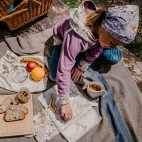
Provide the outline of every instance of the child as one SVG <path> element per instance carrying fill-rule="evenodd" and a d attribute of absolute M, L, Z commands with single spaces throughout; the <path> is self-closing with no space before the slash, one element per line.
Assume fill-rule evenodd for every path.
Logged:
<path fill-rule="evenodd" d="M 49 77 L 52 81 L 56 81 L 58 86 L 59 98 L 61 105 L 61 116 L 66 120 L 70 120 L 72 117 L 72 110 L 69 103 L 69 94 L 70 78 L 75 82 L 78 80 L 82 80 L 83 74 L 94 61 L 101 55 L 103 56 L 104 60 L 111 64 L 115 64 L 120 61 L 122 57 L 121 55 L 120 46 L 124 46 L 125 44 L 129 44 L 135 37 L 137 32 L 139 20 L 139 11 L 138 6 L 132 5 L 127 5 L 111 7 L 106 11 L 102 9 L 97 8 L 92 0 L 86 0 L 88 1 L 83 1 L 80 5 L 77 10 L 71 11 L 70 16 L 61 21 L 58 22 L 54 28 L 53 32 L 54 40 L 54 46 L 50 63 L 50 70 Z M 85 53 L 83 57 L 78 63 L 77 67 L 73 68 L 75 64 L 77 55 L 81 52 Z"/>

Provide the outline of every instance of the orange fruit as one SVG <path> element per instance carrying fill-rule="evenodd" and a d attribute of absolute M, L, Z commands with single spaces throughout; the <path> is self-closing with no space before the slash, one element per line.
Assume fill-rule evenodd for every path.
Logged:
<path fill-rule="evenodd" d="M 33 80 L 38 81 L 39 81 L 45 76 L 45 72 L 43 68 L 39 67 L 35 67 L 31 72 L 31 76 Z"/>

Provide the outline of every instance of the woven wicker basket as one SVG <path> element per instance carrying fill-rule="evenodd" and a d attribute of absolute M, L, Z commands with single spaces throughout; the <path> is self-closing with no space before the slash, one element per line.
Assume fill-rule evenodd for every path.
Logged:
<path fill-rule="evenodd" d="M 10 7 L 14 0 L 0 0 L 0 21 L 4 21 L 4 23 L 8 26 L 11 31 L 17 29 L 26 24 L 30 22 L 47 13 L 48 13 L 49 10 L 52 2 L 52 0 L 24 0 L 11 12 L 13 13 L 8 14 L 8 11 Z"/>

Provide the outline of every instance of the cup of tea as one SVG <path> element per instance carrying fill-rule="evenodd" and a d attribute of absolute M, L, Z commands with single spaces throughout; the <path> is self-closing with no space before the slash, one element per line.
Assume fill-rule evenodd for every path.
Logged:
<path fill-rule="evenodd" d="M 31 93 L 28 88 L 24 87 L 20 89 L 18 93 L 18 98 L 20 102 L 24 103 L 28 102 L 31 97 Z"/>
<path fill-rule="evenodd" d="M 100 96 L 104 95 L 106 92 L 104 85 L 100 82 L 94 81 L 95 82 L 90 82 L 87 87 L 87 91 L 88 95 L 92 98 L 96 98 L 95 99 L 99 97 Z"/>

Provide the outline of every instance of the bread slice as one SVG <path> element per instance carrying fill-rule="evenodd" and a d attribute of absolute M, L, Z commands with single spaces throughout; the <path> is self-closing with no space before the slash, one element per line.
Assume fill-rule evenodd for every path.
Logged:
<path fill-rule="evenodd" d="M 4 119 L 6 122 L 10 122 L 14 121 L 23 120 L 25 117 L 25 115 L 23 111 L 11 110 L 7 110 L 4 115 Z"/>
<path fill-rule="evenodd" d="M 23 111 L 26 116 L 28 112 L 28 109 L 24 106 L 20 104 L 18 105 L 10 105 L 7 110 L 13 110 L 11 111 L 15 110 L 19 111 Z"/>
<path fill-rule="evenodd" d="M 5 112 L 10 104 L 11 104 L 12 100 L 10 97 L 7 97 L 7 99 L 6 97 L 0 105 L 0 114 Z"/>
<path fill-rule="evenodd" d="M 6 111 L 4 115 L 4 120 L 7 122 L 16 121 L 23 120 L 28 112 L 28 109 L 24 106 L 20 104 L 16 105 L 10 105 Z"/>

